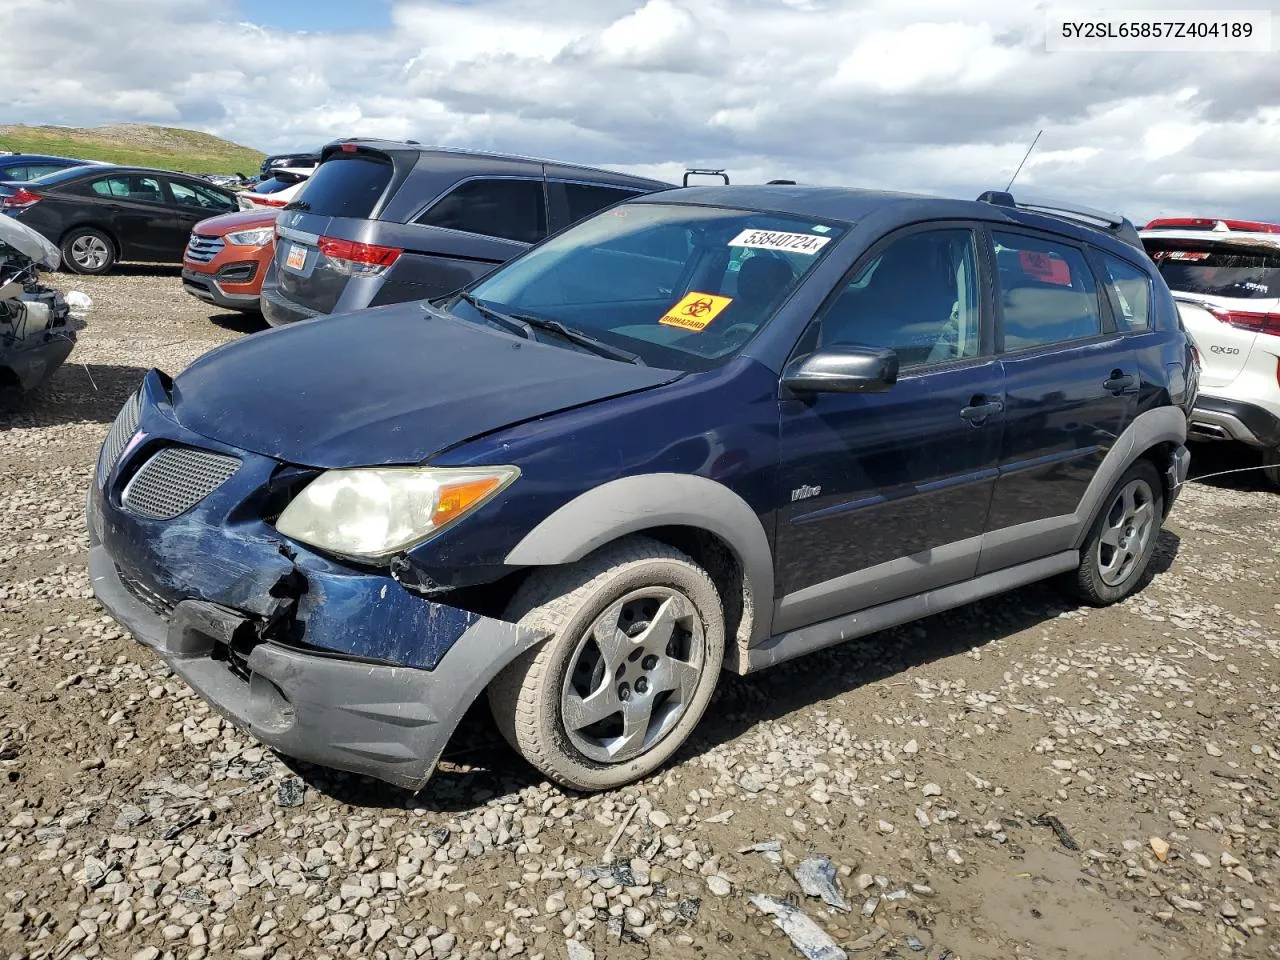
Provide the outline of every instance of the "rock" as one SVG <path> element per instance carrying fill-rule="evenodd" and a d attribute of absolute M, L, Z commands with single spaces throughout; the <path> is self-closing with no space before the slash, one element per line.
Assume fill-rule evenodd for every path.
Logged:
<path fill-rule="evenodd" d="M 562 891 L 557 891 L 548 896 L 544 905 L 544 913 L 549 915 L 561 913 L 566 907 L 566 894 Z"/>
<path fill-rule="evenodd" d="M 1149 840 L 1148 843 L 1156 858 L 1161 862 L 1166 862 L 1170 850 L 1170 846 L 1166 841 L 1161 838 L 1152 836 Z"/>
<path fill-rule="evenodd" d="M 588 945 L 576 940 L 568 940 L 566 943 L 567 960 L 595 960 L 595 954 Z"/>
<path fill-rule="evenodd" d="M 1167 902 L 1176 909 L 1182 912 L 1202 913 L 1204 908 L 1200 902 L 1191 900 L 1169 892 L 1166 896 Z"/>
<path fill-rule="evenodd" d="M 904 753 L 913 756 L 917 754 L 919 750 L 918 742 L 914 739 L 907 742 L 902 748 Z"/>
<path fill-rule="evenodd" d="M 157 960 L 161 952 L 156 946 L 149 946 L 137 951 L 131 955 L 131 960 Z"/>
<path fill-rule="evenodd" d="M 1222 750 L 1218 747 L 1216 743 L 1210 742 L 1206 742 L 1205 747 L 1207 754 L 1211 757 L 1218 758 L 1223 756 Z"/>
<path fill-rule="evenodd" d="M 887 928 L 877 924 L 871 930 L 861 937 L 849 944 L 849 950 L 856 952 L 861 952 L 873 949 L 876 945 L 887 936 L 889 932 Z"/>
<path fill-rule="evenodd" d="M 718 897 L 724 897 L 729 895 L 731 891 L 731 883 L 724 877 L 718 874 L 714 874 L 706 878 L 706 884 L 709 891 L 714 895 Z"/>
<path fill-rule="evenodd" d="M 1228 900 L 1223 902 L 1220 906 L 1219 911 L 1224 918 L 1233 919 L 1239 917 L 1239 909 L 1233 902 Z"/>
<path fill-rule="evenodd" d="M 877 824 L 877 828 L 880 833 L 887 835 L 895 833 L 895 827 L 890 823 L 884 820 L 879 820 Z"/>
<path fill-rule="evenodd" d="M 1220 860 L 1220 865 L 1224 868 L 1230 869 L 1240 865 L 1240 861 L 1228 852 L 1224 851 L 1221 855 Z"/>
<path fill-rule="evenodd" d="M 436 960 L 443 960 L 453 952 L 457 944 L 457 939 L 456 935 L 450 932 L 446 932 L 431 940 L 431 949 Z"/>
<path fill-rule="evenodd" d="M 764 790 L 764 785 L 757 776 L 751 773 L 746 773 L 739 779 L 738 784 L 741 788 L 749 793 L 758 794 Z"/>
<path fill-rule="evenodd" d="M 648 819 L 651 825 L 658 829 L 666 829 L 672 822 L 670 816 L 662 811 L 654 809 L 649 812 Z"/>
<path fill-rule="evenodd" d="M 956 848 L 951 848 L 946 851 L 946 856 L 949 861 L 955 865 L 960 866 L 966 862 L 963 857 Z"/>
<path fill-rule="evenodd" d="M 942 795 L 942 789 L 938 784 L 930 782 L 925 784 L 922 788 L 922 794 L 926 797 L 936 797 Z"/>
<path fill-rule="evenodd" d="M 919 825 L 923 828 L 929 828 L 931 825 L 931 821 L 929 815 L 920 807 L 916 807 L 914 815 Z"/>
<path fill-rule="evenodd" d="M 1203 868 L 1211 868 L 1213 864 L 1212 860 L 1204 854 L 1199 852 L 1193 852 L 1191 855 L 1191 859 L 1199 866 Z"/>

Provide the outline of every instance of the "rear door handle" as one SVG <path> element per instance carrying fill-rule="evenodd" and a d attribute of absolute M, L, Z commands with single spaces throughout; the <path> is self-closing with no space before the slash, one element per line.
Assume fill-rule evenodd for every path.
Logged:
<path fill-rule="evenodd" d="M 998 413 L 1003 410 L 1003 402 L 997 399 L 989 399 L 980 395 L 972 398 L 970 405 L 963 408 L 959 416 L 972 423 L 980 423 L 992 415 Z"/>
<path fill-rule="evenodd" d="M 1120 368 L 1112 371 L 1109 379 L 1103 382 L 1104 389 L 1117 394 L 1121 393 L 1129 389 L 1135 383 L 1135 377 L 1131 375 L 1125 374 Z"/>

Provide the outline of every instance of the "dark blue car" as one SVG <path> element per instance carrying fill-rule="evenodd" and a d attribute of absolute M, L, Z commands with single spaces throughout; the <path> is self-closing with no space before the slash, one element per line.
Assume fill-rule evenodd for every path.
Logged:
<path fill-rule="evenodd" d="M 1169 292 L 1125 219 L 1083 211 L 1035 212 L 998 193 L 973 201 L 782 185 L 691 188 L 632 199 L 554 236 L 463 292 L 438 301 L 390 305 L 253 335 L 209 353 L 175 380 L 152 370 L 109 430 L 89 497 L 92 585 L 107 608 L 226 716 L 283 753 L 418 789 L 425 783 L 462 713 L 483 693 L 512 745 L 546 776 L 576 789 L 607 789 L 648 774 L 668 759 L 699 721 L 722 670 L 741 674 L 1046 577 L 1061 576 L 1090 604 L 1112 604 L 1143 585 L 1162 523 L 1187 473 L 1186 422 L 1198 370 Z"/>

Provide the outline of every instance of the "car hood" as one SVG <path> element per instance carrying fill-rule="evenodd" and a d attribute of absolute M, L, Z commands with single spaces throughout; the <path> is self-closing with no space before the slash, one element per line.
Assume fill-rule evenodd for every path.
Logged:
<path fill-rule="evenodd" d="M 263 209 L 248 210 L 224 214 L 203 220 L 196 224 L 194 231 L 206 236 L 221 236 L 233 231 L 273 226 L 278 215 L 279 210 Z"/>
<path fill-rule="evenodd" d="M 681 373 L 619 362 L 565 348 L 524 340 L 494 329 L 431 312 L 419 304 L 398 304 L 308 321 L 242 338 L 204 355 L 173 381 L 173 414 L 186 428 L 229 445 L 296 464 L 323 468 L 420 462 L 447 448 L 505 426 L 674 381 Z"/>

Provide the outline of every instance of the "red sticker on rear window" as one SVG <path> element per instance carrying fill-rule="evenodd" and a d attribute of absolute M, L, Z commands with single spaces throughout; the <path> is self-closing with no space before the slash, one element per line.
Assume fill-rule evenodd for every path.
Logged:
<path fill-rule="evenodd" d="M 1198 261 L 1206 259 L 1211 255 L 1207 252 L 1191 251 L 1184 251 L 1176 250 L 1166 252 L 1163 257 L 1171 260 Z"/>
<path fill-rule="evenodd" d="M 1024 274 L 1031 278 L 1043 283 L 1066 286 L 1072 286 L 1072 280 L 1070 268 L 1066 261 L 1054 255 L 1036 251 L 1019 251 L 1019 261 Z"/>

